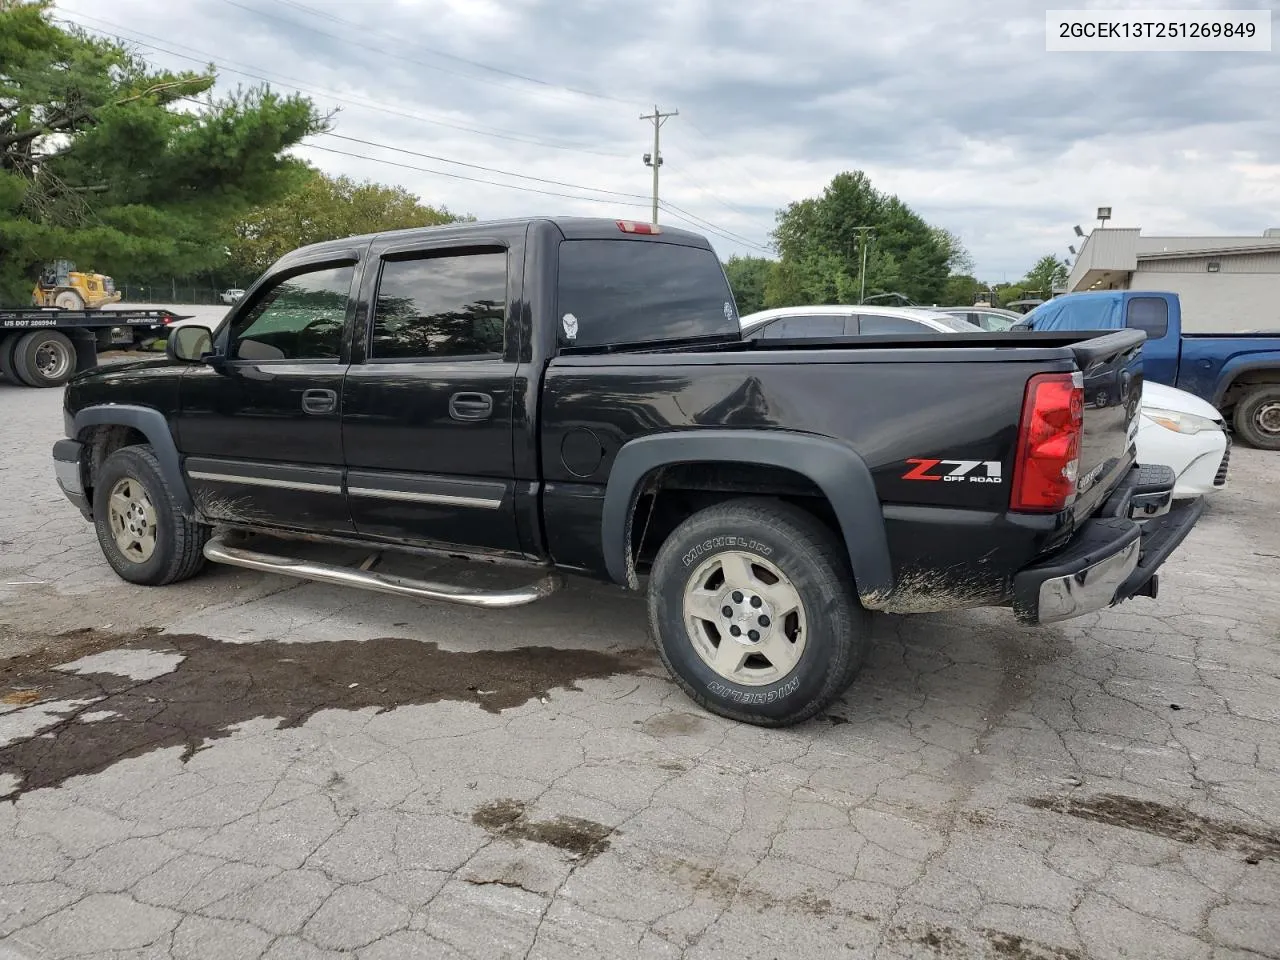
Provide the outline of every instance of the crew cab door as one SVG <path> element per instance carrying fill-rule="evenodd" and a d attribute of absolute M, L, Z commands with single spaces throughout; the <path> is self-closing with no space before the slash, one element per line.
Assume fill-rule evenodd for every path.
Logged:
<path fill-rule="evenodd" d="M 356 530 L 365 535 L 515 553 L 520 551 L 516 520 L 512 433 L 521 303 L 519 254 L 500 235 L 491 240 L 468 238 L 464 247 L 457 240 L 407 246 L 375 242 L 361 295 L 368 313 L 356 345 L 360 356 L 348 372 L 342 402 L 342 431 L 346 462 L 348 503 Z"/>
<path fill-rule="evenodd" d="M 354 310 L 350 295 L 357 271 L 354 254 L 350 259 L 307 264 L 289 269 L 256 291 L 218 335 L 218 356 L 211 364 L 192 367 L 182 379 L 178 433 L 187 481 L 198 508 L 211 519 L 324 532 L 351 532 L 352 526 L 342 487 L 343 461 L 340 418 L 343 383 L 348 364 L 343 355 L 344 333 Z"/>

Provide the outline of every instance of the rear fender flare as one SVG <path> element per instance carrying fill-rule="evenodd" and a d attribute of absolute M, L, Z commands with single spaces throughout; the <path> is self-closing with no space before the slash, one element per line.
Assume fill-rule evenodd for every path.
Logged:
<path fill-rule="evenodd" d="M 805 476 L 821 490 L 832 507 L 839 524 L 862 604 L 872 610 L 881 607 L 892 591 L 894 581 L 882 509 L 870 470 L 855 450 L 831 439 L 797 432 L 703 429 L 649 435 L 627 442 L 617 454 L 608 479 L 602 516 L 602 544 L 606 566 L 612 581 L 635 588 L 637 584 L 630 548 L 630 526 L 645 476 L 662 467 L 694 462 L 732 462 L 765 465 L 788 469 Z"/>
<path fill-rule="evenodd" d="M 181 510 L 186 516 L 194 516 L 195 510 L 181 468 L 180 457 L 167 420 L 161 412 L 153 408 L 131 405 L 105 405 L 88 407 L 77 412 L 71 422 L 70 436 L 77 439 L 87 430 L 97 426 L 126 426 L 136 429 L 146 437 L 156 456 Z"/>
<path fill-rule="evenodd" d="M 1228 361 L 1219 372 L 1218 384 L 1214 392 L 1213 405 L 1220 409 L 1226 394 L 1242 376 L 1259 372 L 1270 373 L 1276 381 L 1280 383 L 1280 351 L 1268 355 L 1264 358 L 1259 358 L 1255 355 L 1251 357 L 1244 357 L 1237 361 Z"/>

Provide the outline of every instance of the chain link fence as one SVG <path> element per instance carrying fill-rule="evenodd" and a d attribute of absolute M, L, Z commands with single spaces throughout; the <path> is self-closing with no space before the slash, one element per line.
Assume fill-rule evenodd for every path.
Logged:
<path fill-rule="evenodd" d="M 195 285 L 189 282 L 175 279 L 148 283 L 116 282 L 116 288 L 122 295 L 122 302 L 134 304 L 180 304 L 203 305 L 225 305 L 221 295 L 226 288 L 215 288 L 209 284 Z"/>

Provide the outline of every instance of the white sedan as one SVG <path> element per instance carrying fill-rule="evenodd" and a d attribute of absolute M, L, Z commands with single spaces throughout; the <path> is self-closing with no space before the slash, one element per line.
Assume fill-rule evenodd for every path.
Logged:
<path fill-rule="evenodd" d="M 1149 381 L 1144 381 L 1139 430 L 1136 440 L 1138 462 L 1171 466 L 1177 478 L 1173 498 L 1186 499 L 1208 494 L 1226 487 L 1230 444 L 1223 419 L 1213 406 L 1190 393 Z M 925 308 L 904 308 L 869 306 L 812 306 L 768 309 L 740 318 L 742 337 L 749 339 L 858 336 L 870 334 L 984 332 L 967 318 Z"/>
<path fill-rule="evenodd" d="M 1212 405 L 1190 393 L 1150 381 L 1144 381 L 1141 408 L 1141 420 L 1136 441 L 1139 462 L 1165 464 L 1173 469 L 1177 478 L 1174 491 L 1175 500 L 1207 495 L 1226 486 L 1230 451 L 1230 442 L 1222 416 Z"/>

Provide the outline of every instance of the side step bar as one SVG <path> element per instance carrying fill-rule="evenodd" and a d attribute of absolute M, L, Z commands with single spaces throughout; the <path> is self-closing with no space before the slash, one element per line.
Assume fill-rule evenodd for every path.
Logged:
<path fill-rule="evenodd" d="M 554 593 L 564 582 L 558 575 L 549 575 L 529 585 L 502 591 L 480 591 L 371 571 L 268 554 L 228 545 L 218 536 L 206 542 L 203 552 L 207 560 L 249 569 L 401 596 L 487 608 L 509 608 L 533 603 Z"/>

